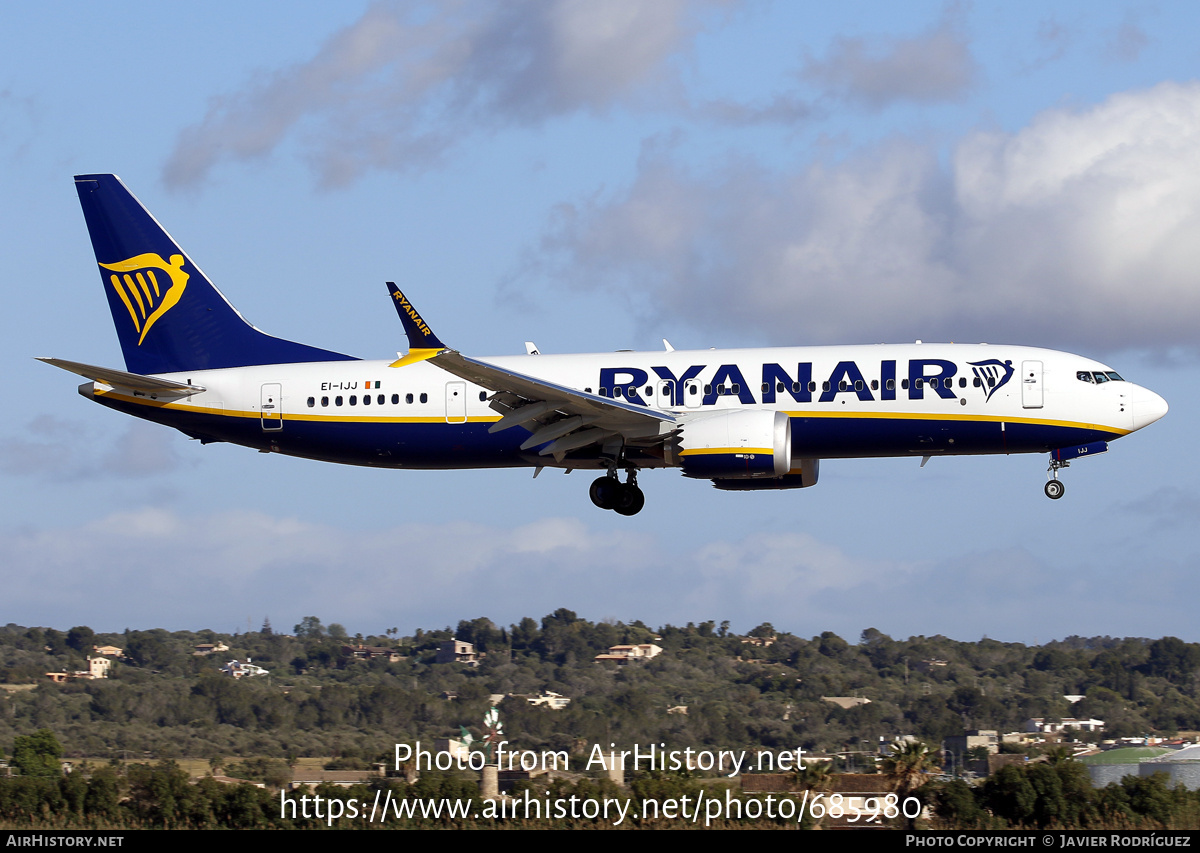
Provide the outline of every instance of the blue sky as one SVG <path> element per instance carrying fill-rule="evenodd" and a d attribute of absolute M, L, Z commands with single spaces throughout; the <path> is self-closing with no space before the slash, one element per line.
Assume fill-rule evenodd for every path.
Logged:
<path fill-rule="evenodd" d="M 308 614 L 366 633 L 436 627 L 485 614 L 502 625 L 567 606 L 588 618 L 662 623 L 728 619 L 741 632 L 765 621 L 804 636 L 831 629 L 853 641 L 861 630 L 1041 642 L 1074 634 L 1199 638 L 1194 441 L 1200 254 L 1200 8 L 1186 3 L 847 4 L 539 2 L 203 5 L 36 5 L 13 12 L 0 36 L 0 232 L 9 284 L 0 340 L 10 393 L 0 419 L 2 622 L 119 629 L 289 627 Z M 117 172 L 251 322 L 279 336 L 375 359 L 405 347 L 382 282 L 398 280 L 444 340 L 472 355 L 517 354 L 532 339 L 546 352 L 688 347 L 954 340 L 1044 345 L 1096 357 L 1168 398 L 1168 418 L 1066 471 L 1067 497 L 1045 500 L 1043 457 L 826 461 L 816 489 L 772 494 L 721 493 L 667 471 L 643 476 L 648 508 L 630 520 L 591 507 L 585 472 L 396 472 L 344 468 L 197 442 L 82 401 L 72 378 L 32 360 L 38 354 L 122 367 L 70 176 L 83 172 Z"/>

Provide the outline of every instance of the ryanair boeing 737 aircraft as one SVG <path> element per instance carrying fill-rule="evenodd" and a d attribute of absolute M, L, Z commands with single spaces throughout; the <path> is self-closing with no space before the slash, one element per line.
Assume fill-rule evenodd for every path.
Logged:
<path fill-rule="evenodd" d="M 75 182 L 126 364 L 125 371 L 48 358 L 41 360 L 89 379 L 78 392 L 110 408 L 178 429 L 203 443 L 225 441 L 270 452 L 354 465 L 428 469 L 511 467 L 590 469 L 605 472 L 590 485 L 594 505 L 632 516 L 645 504 L 637 477 L 643 469 L 673 467 L 724 490 L 792 489 L 816 484 L 820 459 L 897 456 L 922 457 L 980 454 L 1050 453 L 1046 496 L 1063 497 L 1058 471 L 1076 457 L 1107 451 L 1108 442 L 1153 423 L 1168 411 L 1163 398 L 1092 359 L 1045 349 L 997 345 L 909 344 L 677 351 L 664 341 L 664 351 L 541 356 L 531 344 L 523 356 L 472 358 L 444 344 L 394 283 L 387 284 L 408 338 L 409 352 L 396 360 L 369 361 L 273 337 L 247 323 L 114 174 L 78 175 Z"/>

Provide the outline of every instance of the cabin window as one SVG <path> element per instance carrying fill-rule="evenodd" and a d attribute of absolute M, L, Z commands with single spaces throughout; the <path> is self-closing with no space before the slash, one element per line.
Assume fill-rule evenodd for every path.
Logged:
<path fill-rule="evenodd" d="M 352 394 L 349 398 L 349 405 L 353 406 L 357 406 L 357 396 Z"/>
<path fill-rule="evenodd" d="M 588 387 L 584 389 L 585 394 L 586 393 L 592 393 L 592 387 Z"/>
<path fill-rule="evenodd" d="M 311 396 L 307 398 L 307 406 L 311 408 L 315 406 L 315 398 Z"/>
<path fill-rule="evenodd" d="M 907 390 L 909 386 L 909 379 L 901 379 L 901 389 Z"/>
<path fill-rule="evenodd" d="M 761 392 L 766 393 L 769 389 L 769 383 L 764 382 L 761 386 Z M 782 383 L 779 383 L 778 391 L 782 391 Z"/>
<path fill-rule="evenodd" d="M 981 387 L 982 383 L 979 377 L 975 377 L 972 383 L 974 387 Z"/>
<path fill-rule="evenodd" d="M 863 380 L 856 380 L 854 384 L 854 391 L 862 391 L 864 387 L 864 383 Z"/>
<path fill-rule="evenodd" d="M 816 391 L 816 382 L 811 380 L 808 384 L 808 393 L 812 393 Z"/>
<path fill-rule="evenodd" d="M 799 382 L 793 382 L 791 385 L 791 389 L 792 393 L 799 393 L 801 386 Z M 782 387 L 779 389 L 782 391 Z"/>
<path fill-rule="evenodd" d="M 919 389 L 923 388 L 924 382 L 922 378 L 917 378 L 914 382 L 914 388 Z"/>
<path fill-rule="evenodd" d="M 321 399 L 321 407 L 328 407 L 329 403 L 329 397 L 324 395 Z"/>
<path fill-rule="evenodd" d="M 938 378 L 934 377 L 929 380 L 930 387 L 936 389 L 939 384 Z M 918 380 L 919 383 L 922 380 Z"/>
<path fill-rule="evenodd" d="M 613 387 L 613 398 L 622 396 L 622 389 L 619 387 Z"/>
<path fill-rule="evenodd" d="M 734 383 L 731 389 L 731 393 L 736 394 L 740 394 L 740 383 Z"/>
<path fill-rule="evenodd" d="M 363 405 L 370 405 L 372 401 L 370 395 L 363 395 Z"/>
<path fill-rule="evenodd" d="M 378 405 L 385 405 L 385 395 L 381 394 L 377 396 L 376 401 Z"/>
<path fill-rule="evenodd" d="M 411 393 L 407 393 L 405 399 L 407 404 L 412 404 L 414 401 L 414 395 Z"/>
<path fill-rule="evenodd" d="M 428 393 L 420 393 L 420 402 L 423 404 L 428 402 Z"/>
<path fill-rule="evenodd" d="M 645 389 L 645 394 L 648 398 L 653 396 L 653 390 L 652 386 L 647 386 Z"/>
<path fill-rule="evenodd" d="M 339 395 L 335 397 L 335 405 L 339 407 L 343 405 L 343 397 Z"/>
<path fill-rule="evenodd" d="M 967 384 L 966 377 L 959 377 L 959 388 L 965 388 Z"/>
<path fill-rule="evenodd" d="M 822 384 L 822 390 L 826 392 L 830 391 L 830 382 L 825 380 Z"/>
<path fill-rule="evenodd" d="M 878 391 L 879 387 L 879 380 L 873 379 L 871 382 L 871 391 Z"/>
<path fill-rule="evenodd" d="M 706 396 L 712 393 L 712 388 L 711 384 L 704 384 L 704 392 Z"/>
<path fill-rule="evenodd" d="M 717 386 L 717 395 L 720 396 L 724 395 L 726 393 L 726 389 L 724 385 L 719 385 L 721 386 Z"/>
<path fill-rule="evenodd" d="M 888 379 L 885 384 L 886 390 L 891 391 L 895 390 L 895 379 Z"/>
<path fill-rule="evenodd" d="M 391 395 L 391 403 L 394 405 L 398 405 L 400 400 L 399 395 L 395 393 Z"/>

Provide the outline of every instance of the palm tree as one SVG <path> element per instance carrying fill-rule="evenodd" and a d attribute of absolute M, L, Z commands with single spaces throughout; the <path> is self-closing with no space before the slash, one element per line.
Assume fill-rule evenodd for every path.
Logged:
<path fill-rule="evenodd" d="M 829 792 L 832 788 L 832 761 L 814 761 L 809 759 L 808 763 L 797 769 L 794 774 L 796 787 L 800 790 L 807 790 L 815 792 Z"/>
<path fill-rule="evenodd" d="M 882 772 L 888 779 L 892 790 L 897 796 L 902 807 L 905 800 L 925 782 L 927 774 L 938 770 L 938 764 L 934 755 L 925 744 L 919 741 L 898 741 L 892 744 L 890 755 L 882 762 Z M 915 826 L 915 818 L 909 818 L 909 829 Z"/>
<path fill-rule="evenodd" d="M 796 790 L 812 792 L 807 801 L 813 801 L 813 795 L 821 795 L 829 793 L 833 787 L 832 761 L 816 761 L 809 759 L 806 763 L 797 768 L 794 773 Z M 819 829 L 824 819 L 824 813 L 821 818 L 816 820 L 812 828 Z"/>

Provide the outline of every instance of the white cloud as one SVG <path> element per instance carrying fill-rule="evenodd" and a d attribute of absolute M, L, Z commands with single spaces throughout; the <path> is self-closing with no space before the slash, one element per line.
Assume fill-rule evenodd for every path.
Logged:
<path fill-rule="evenodd" d="M 959 100 L 966 95 L 979 73 L 956 10 L 952 8 L 936 26 L 915 37 L 878 40 L 873 44 L 861 38 L 838 38 L 824 60 L 809 58 L 800 74 L 803 78 L 820 86 L 826 95 L 876 111 L 896 102 L 935 102 Z"/>
<path fill-rule="evenodd" d="M 668 60 L 688 47 L 697 30 L 697 9 L 706 5 L 673 0 L 644 3 L 637 0 L 519 0 L 511 3 L 441 2 L 428 6 L 376 2 L 357 22 L 332 37 L 310 61 L 258 77 L 241 92 L 215 97 L 205 118 L 182 133 L 163 173 L 168 186 L 198 185 L 223 160 L 248 160 L 269 155 L 292 136 L 300 136 L 318 175 L 325 184 L 344 184 L 371 168 L 404 170 L 433 164 L 456 142 L 473 134 L 508 125 L 533 125 L 552 117 L 579 111 L 602 112 L 617 103 L 672 84 L 675 76 Z"/>
<path fill-rule="evenodd" d="M 12 620 L 28 623 L 90 624 L 94 627 L 170 627 L 233 626 L 268 612 L 279 624 L 311 614 L 369 631 L 396 624 L 430 628 L 482 613 L 501 623 L 544 614 L 564 605 L 596 620 L 605 615 L 659 622 L 719 618 L 754 625 L 768 619 L 783 627 L 794 623 L 806 597 L 824 590 L 844 590 L 877 574 L 903 570 L 891 564 L 862 562 L 806 534 L 785 534 L 695 546 L 679 553 L 673 541 L 636 533 L 614 537 L 575 518 L 545 518 L 511 530 L 467 522 L 404 525 L 359 532 L 252 512 L 226 512 L 187 517 L 169 509 L 148 507 L 114 514 L 74 528 L 12 530 L 0 540 L 0 562 L 6 566 L 6 603 Z"/>
<path fill-rule="evenodd" d="M 1072 346 L 1100 352 L 1130 347 L 1195 349 L 1200 293 L 1194 283 L 1200 253 L 1200 84 L 1164 83 L 1148 90 L 1117 94 L 1089 110 L 1046 110 L 1018 133 L 977 132 L 960 141 L 946 165 L 933 149 L 900 138 L 836 164 L 811 163 L 781 174 L 740 158 L 700 174 L 686 169 L 662 146 L 649 146 L 633 183 L 622 195 L 559 207 L 543 241 L 540 263 L 577 287 L 627 291 L 652 321 L 659 305 L 704 326 L 763 334 L 778 343 L 826 343 L 914 338 L 1000 341 Z"/>
<path fill-rule="evenodd" d="M 90 429 L 82 422 L 58 418 L 50 415 L 39 415 L 27 424 L 23 435 L 0 440 L 0 470 L 15 475 L 40 477 L 62 481 L 85 480 L 100 477 L 147 477 L 176 470 L 181 464 L 175 449 L 180 436 L 159 426 L 140 421 L 130 422 L 116 439 L 107 438 Z"/>
<path fill-rule="evenodd" d="M 1113 31 L 1104 52 L 1105 58 L 1110 61 L 1133 62 L 1137 60 L 1150 42 L 1149 37 L 1132 16 L 1127 16 L 1120 26 Z"/>
<path fill-rule="evenodd" d="M 1021 547 L 978 551 L 940 560 L 865 559 L 848 548 L 804 532 L 760 532 L 709 539 L 681 536 L 679 530 L 618 534 L 575 518 L 544 518 L 513 529 L 471 522 L 407 523 L 367 530 L 353 530 L 254 512 L 222 512 L 190 516 L 168 509 L 147 507 L 100 518 L 78 526 L 8 530 L 0 540 L 0 565 L 5 565 L 6 618 L 19 624 L 89 625 L 99 630 L 154 627 L 235 630 L 268 615 L 279 628 L 311 615 L 369 634 L 392 626 L 434 628 L 483 614 L 503 625 L 566 607 L 593 621 L 608 617 L 657 625 L 729 619 L 740 632 L 766 621 L 804 637 L 829 629 L 850 638 L 870 624 L 894 636 L 941 633 L 965 640 L 988 634 L 1026 641 L 1073 633 L 1154 635 L 1155 626 L 1186 619 L 1187 603 L 1200 591 L 1190 565 L 1166 563 L 1136 589 L 1128 588 L 1125 555 L 1083 567 L 1046 560 Z M 1178 607 L 1162 605 L 1162 589 L 1170 587 Z"/>

